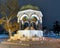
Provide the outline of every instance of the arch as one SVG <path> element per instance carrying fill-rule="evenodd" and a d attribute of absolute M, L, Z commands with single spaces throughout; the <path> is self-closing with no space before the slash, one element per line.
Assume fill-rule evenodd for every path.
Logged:
<path fill-rule="evenodd" d="M 25 14 L 21 16 L 20 20 L 21 20 L 25 17 L 27 17 L 29 19 L 28 15 Z"/>
<path fill-rule="evenodd" d="M 38 18 L 36 19 L 39 20 L 39 17 L 35 14 L 34 13 L 31 17 L 31 19 L 34 17 Z"/>

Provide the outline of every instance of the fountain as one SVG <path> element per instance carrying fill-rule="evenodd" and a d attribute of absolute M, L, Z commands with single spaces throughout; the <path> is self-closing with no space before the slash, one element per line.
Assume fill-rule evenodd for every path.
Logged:
<path fill-rule="evenodd" d="M 17 16 L 18 20 L 17 21 L 19 24 L 19 30 L 17 31 L 17 35 L 16 33 L 13 37 L 10 38 L 15 40 L 18 39 L 22 40 L 20 39 L 24 38 L 27 39 L 25 38 L 30 39 L 32 39 L 34 37 L 39 37 L 37 38 L 43 37 L 42 24 L 42 18 L 43 16 L 41 11 L 34 10 L 30 9 L 22 11 L 20 11 L 18 12 Z"/>

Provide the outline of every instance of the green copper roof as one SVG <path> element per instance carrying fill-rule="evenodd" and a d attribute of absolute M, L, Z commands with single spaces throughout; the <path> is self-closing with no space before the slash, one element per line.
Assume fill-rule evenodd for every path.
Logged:
<path fill-rule="evenodd" d="M 25 5 L 21 7 L 20 10 L 20 11 L 23 10 L 31 9 L 34 10 L 38 10 L 40 9 L 36 6 L 29 5 Z"/>

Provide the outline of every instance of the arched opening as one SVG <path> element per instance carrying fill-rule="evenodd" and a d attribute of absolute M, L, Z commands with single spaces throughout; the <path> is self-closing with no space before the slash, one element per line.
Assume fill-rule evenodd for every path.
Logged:
<path fill-rule="evenodd" d="M 24 14 L 23 17 L 22 15 L 20 19 L 21 21 L 20 25 L 22 23 L 21 27 L 23 31 L 24 30 L 39 30 L 40 26 L 39 24 L 40 24 L 39 20 L 40 21 L 38 16 L 34 14 L 33 15 L 32 14 L 30 18 L 28 15 Z"/>
<path fill-rule="evenodd" d="M 23 30 L 29 26 L 29 24 L 28 19 L 29 19 L 28 15 L 24 14 L 21 18 L 20 20 L 22 20 L 22 30 Z"/>
<path fill-rule="evenodd" d="M 38 29 L 37 24 L 38 26 L 38 20 L 39 20 L 38 16 L 34 14 L 34 15 L 31 16 L 31 25 L 36 31 Z"/>

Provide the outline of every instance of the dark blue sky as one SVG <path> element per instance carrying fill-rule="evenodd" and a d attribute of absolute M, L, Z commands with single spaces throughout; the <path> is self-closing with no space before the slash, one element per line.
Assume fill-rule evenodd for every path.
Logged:
<path fill-rule="evenodd" d="M 36 6 L 38 6 L 42 12 L 43 14 L 43 25 L 48 27 L 51 28 L 53 24 L 56 20 L 59 21 L 60 21 L 60 0 L 19 0 L 19 2 L 18 2 L 20 7 L 24 5 L 26 5 L 30 4 Z M 6 0 L 2 0 L 4 1 Z"/>
<path fill-rule="evenodd" d="M 38 6 L 42 12 L 44 16 L 43 17 L 43 25 L 49 27 L 50 29 L 55 21 L 60 21 L 60 0 L 19 0 L 19 5 L 21 6 L 29 4 L 31 4 L 35 6 Z"/>

